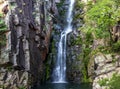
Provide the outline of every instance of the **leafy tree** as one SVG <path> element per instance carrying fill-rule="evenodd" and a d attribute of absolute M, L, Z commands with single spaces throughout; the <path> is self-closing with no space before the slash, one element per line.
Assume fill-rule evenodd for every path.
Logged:
<path fill-rule="evenodd" d="M 84 34 L 82 42 L 83 46 L 82 49 L 83 47 L 82 51 L 83 50 L 81 54 L 84 60 L 84 64 L 85 68 L 84 69 L 84 74 L 87 75 L 87 69 L 88 71 L 87 67 L 89 63 L 90 58 L 91 60 L 91 55 L 95 54 L 96 52 L 100 52 L 109 53 L 114 51 L 118 51 L 119 47 L 120 49 L 120 44 L 119 42 L 114 44 L 112 42 L 112 35 L 110 31 L 112 27 L 116 25 L 119 20 L 120 22 L 120 14 L 119 16 L 120 10 L 120 1 L 116 0 L 96 0 L 96 1 L 94 4 L 93 1 L 88 2 L 86 6 L 83 7 L 85 7 L 84 20 L 84 24 L 82 28 L 80 26 L 81 33 Z M 111 44 L 107 46 L 109 47 L 99 47 L 94 50 L 92 50 L 92 47 L 94 39 L 104 39 L 106 40 Z M 79 19 L 81 18 L 78 15 Z M 113 47 L 114 49 L 114 50 L 112 49 Z M 77 4 L 79 4 L 78 2 Z M 103 50 L 104 49 L 106 50 Z"/>
<path fill-rule="evenodd" d="M 97 39 L 98 38 L 105 38 L 109 36 L 110 35 L 110 31 L 109 31 L 111 28 L 112 27 L 120 20 L 120 15 L 119 17 L 120 10 L 116 1 L 114 0 L 98 0 L 94 5 L 92 4 L 92 8 L 91 6 L 88 7 L 89 9 L 89 11 L 88 9 L 85 15 L 85 28 L 91 30 L 92 33 L 94 30 L 94 33 Z M 91 7 L 91 8 L 89 8 L 90 7 Z"/>

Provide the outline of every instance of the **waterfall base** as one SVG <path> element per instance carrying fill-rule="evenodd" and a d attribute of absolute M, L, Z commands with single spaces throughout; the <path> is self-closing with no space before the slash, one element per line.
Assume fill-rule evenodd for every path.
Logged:
<path fill-rule="evenodd" d="M 51 82 L 54 83 L 69 83 L 65 81 L 53 81 L 55 82 Z"/>
<path fill-rule="evenodd" d="M 92 87 L 90 83 L 83 84 L 79 84 L 67 83 L 59 83 L 55 84 L 51 83 L 50 83 L 40 86 L 32 88 L 33 89 L 92 89 Z"/>

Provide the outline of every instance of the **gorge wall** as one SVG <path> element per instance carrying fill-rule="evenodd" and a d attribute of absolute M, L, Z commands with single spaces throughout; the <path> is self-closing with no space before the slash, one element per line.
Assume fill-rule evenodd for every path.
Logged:
<path fill-rule="evenodd" d="M 33 85 L 41 84 L 42 83 L 46 80 L 45 77 L 46 75 L 45 70 L 45 66 L 44 62 L 49 51 L 49 43 L 51 34 L 53 27 L 53 20 L 54 16 L 58 15 L 58 13 L 57 8 L 55 3 L 60 1 L 58 0 L 45 0 L 47 1 L 41 0 L 12 0 L 8 1 L 4 1 L 8 3 L 9 7 L 9 12 L 5 15 L 6 23 L 7 27 L 8 25 L 8 30 L 6 34 L 7 36 L 7 48 L 6 50 L 3 45 L 3 49 L 4 48 L 2 53 L 1 51 L 1 56 L 5 56 L 0 58 L 0 88 L 8 89 L 13 89 L 26 87 L 29 88 Z"/>
<path fill-rule="evenodd" d="M 26 88 L 30 89 L 33 87 L 43 83 L 47 81 L 52 81 L 51 76 L 57 57 L 57 51 L 58 43 L 60 39 L 60 33 L 62 32 L 66 22 L 65 21 L 65 12 L 67 11 L 69 2 L 66 0 L 12 0 L 6 1 L 9 7 L 9 11 L 6 15 L 4 12 L 4 17 L 6 21 L 7 29 L 4 33 L 6 33 L 7 39 L 7 45 L 0 45 L 1 50 L 0 53 L 0 88 L 5 89 L 13 89 Z M 114 45 L 109 44 L 110 41 L 115 43 L 119 42 L 120 35 L 120 29 L 119 22 L 115 26 L 110 28 L 110 32 L 112 40 L 109 38 L 105 39 L 101 39 L 95 38 L 93 33 L 91 34 L 88 30 L 87 32 L 87 27 L 85 21 L 86 21 L 87 5 L 93 5 L 96 3 L 96 0 L 92 0 L 89 4 L 86 2 L 91 0 L 76 0 L 74 9 L 73 14 L 74 15 L 73 22 L 73 31 L 68 35 L 67 44 L 67 62 L 66 60 L 67 67 L 66 76 L 68 81 L 76 83 L 88 83 L 88 82 L 92 83 L 93 89 L 104 89 L 107 87 L 100 86 L 100 81 L 105 78 L 111 79 L 112 75 L 116 73 L 120 74 L 120 61 L 119 48 L 118 44 Z M 108 52 L 111 47 L 115 50 L 118 52 Z"/>
<path fill-rule="evenodd" d="M 108 4 L 112 6 L 114 4 L 110 3 L 112 4 L 108 3 L 111 1 L 105 2 L 105 0 L 100 1 L 92 0 L 88 0 L 88 2 L 85 0 L 78 1 L 80 0 L 75 1 L 77 2 L 75 9 L 76 9 L 76 12 L 74 17 L 77 24 L 78 28 L 77 30 L 80 31 L 79 36 L 80 34 L 78 41 L 75 41 L 79 43 L 80 43 L 81 47 L 80 55 L 77 57 L 82 60 L 82 68 L 81 73 L 83 77 L 81 82 L 91 82 L 92 84 L 93 89 L 119 89 L 119 83 L 117 83 L 117 80 L 119 80 L 120 71 L 119 62 L 120 64 L 119 46 L 120 48 L 119 41 L 119 35 L 117 34 L 120 34 L 119 29 L 120 31 L 119 24 L 119 20 L 112 20 L 116 22 L 113 25 L 112 23 L 104 18 L 102 19 L 100 18 L 101 14 L 99 14 L 104 12 L 102 11 L 104 8 L 104 7 L 109 8 L 112 8 L 106 5 Z M 98 32 L 100 31 L 102 27 L 100 26 L 104 25 L 108 28 L 103 28 L 103 32 L 101 33 L 95 33 L 95 29 L 96 31 L 98 28 Z M 99 22 L 99 20 L 103 20 L 105 19 L 106 23 L 112 24 L 110 25 L 105 25 L 105 22 L 98 24 Z M 105 37 L 103 35 L 100 37 L 98 37 L 100 34 L 104 34 L 108 36 Z M 96 10 L 97 11 L 100 10 L 98 14 L 96 14 Z M 108 11 L 104 11 L 106 12 L 110 12 L 110 9 Z M 99 8 L 102 7 L 102 3 L 103 4 L 103 8 Z M 101 28 L 97 27 L 97 25 L 101 27 Z M 87 16 L 91 16 L 89 17 L 87 19 Z M 75 76 L 79 73 L 75 74 L 74 72 Z M 111 16 L 113 15 L 115 14 L 111 14 Z M 89 23 L 89 19 L 91 19 L 90 21 Z M 75 65 L 74 65 L 75 67 L 77 66 Z M 81 27 L 80 24 L 82 25 Z M 78 63 L 77 60 L 76 62 Z M 79 67 L 78 70 L 80 69 Z M 93 19 L 92 17 L 93 15 Z M 109 19 L 111 19 L 110 17 Z M 92 22 L 93 20 L 93 24 Z M 80 23 L 84 23 L 82 24 Z M 77 78 L 76 76 L 75 78 Z M 80 8 L 82 9 L 79 9 Z M 89 27 L 90 26 L 92 27 Z M 108 35 L 107 34 L 110 34 Z"/>

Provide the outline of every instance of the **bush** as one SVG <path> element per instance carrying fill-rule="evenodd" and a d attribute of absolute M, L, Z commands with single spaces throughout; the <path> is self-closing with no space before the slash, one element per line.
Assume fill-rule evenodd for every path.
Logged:
<path fill-rule="evenodd" d="M 5 22 L 1 14 L 0 15 L 0 45 L 4 45 L 6 43 L 6 39 L 5 32 L 7 30 L 7 26 L 6 28 Z"/>
<path fill-rule="evenodd" d="M 120 89 L 120 75 L 116 73 L 114 74 L 113 75 L 111 79 L 108 79 L 106 78 L 99 81 L 100 86 L 106 86 L 110 89 Z"/>
<path fill-rule="evenodd" d="M 113 74 L 113 75 L 108 84 L 109 88 L 112 89 L 120 89 L 120 75 L 116 74 Z"/>
<path fill-rule="evenodd" d="M 112 47 L 113 51 L 117 52 L 120 51 L 120 41 L 117 42 L 112 44 Z"/>

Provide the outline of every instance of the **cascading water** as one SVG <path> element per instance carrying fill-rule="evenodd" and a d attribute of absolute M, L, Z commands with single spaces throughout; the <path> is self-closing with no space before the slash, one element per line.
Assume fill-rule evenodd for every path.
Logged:
<path fill-rule="evenodd" d="M 58 52 L 57 56 L 56 65 L 53 71 L 53 82 L 56 83 L 65 83 L 66 81 L 66 46 L 67 36 L 71 31 L 72 33 L 72 14 L 75 0 L 69 0 L 70 4 L 69 5 L 67 14 L 66 19 L 66 23 L 67 21 L 66 25 L 67 24 L 61 34 L 61 36 L 58 47 Z"/>

